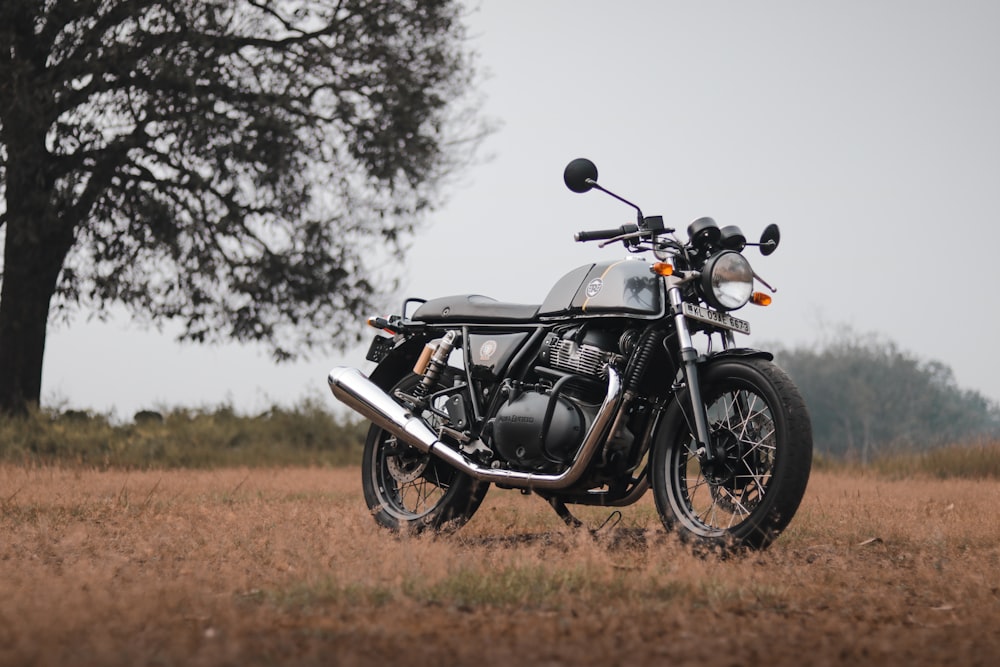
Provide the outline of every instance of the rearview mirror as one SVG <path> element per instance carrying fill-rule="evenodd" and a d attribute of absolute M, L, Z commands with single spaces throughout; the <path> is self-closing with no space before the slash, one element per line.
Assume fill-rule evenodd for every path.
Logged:
<path fill-rule="evenodd" d="M 579 158 L 570 162 L 564 170 L 564 181 L 567 187 L 572 191 L 576 193 L 583 193 L 589 191 L 596 183 L 598 176 L 598 172 L 595 164 L 586 158 Z"/>
<path fill-rule="evenodd" d="M 780 231 L 777 224 L 772 223 L 765 228 L 760 238 L 759 248 L 762 255 L 767 256 L 773 253 L 777 248 L 780 238 Z"/>

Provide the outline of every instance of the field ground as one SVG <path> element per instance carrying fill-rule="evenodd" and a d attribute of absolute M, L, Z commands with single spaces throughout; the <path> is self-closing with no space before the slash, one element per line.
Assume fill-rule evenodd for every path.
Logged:
<path fill-rule="evenodd" d="M 591 534 L 566 528 L 541 500 L 493 489 L 479 514 L 457 534 L 443 537 L 397 537 L 377 529 L 362 504 L 357 468 L 141 472 L 6 468 L 0 469 L 0 664 L 5 665 L 521 665 L 941 665 L 994 665 L 1000 653 L 1000 484 L 994 481 L 889 480 L 871 475 L 815 473 L 802 508 L 787 532 L 766 553 L 726 560 L 694 555 L 661 530 L 649 499 L 624 511 L 620 524 Z M 589 526 L 600 527 L 610 510 L 579 512 Z"/>

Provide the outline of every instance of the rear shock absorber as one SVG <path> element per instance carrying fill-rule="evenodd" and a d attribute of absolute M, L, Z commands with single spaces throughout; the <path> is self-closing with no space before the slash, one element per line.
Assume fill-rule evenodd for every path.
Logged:
<path fill-rule="evenodd" d="M 413 370 L 415 374 L 423 376 L 418 389 L 419 393 L 425 396 L 432 390 L 448 360 L 459 334 L 457 330 L 448 330 L 439 342 L 436 347 L 432 344 L 426 345 Z"/>

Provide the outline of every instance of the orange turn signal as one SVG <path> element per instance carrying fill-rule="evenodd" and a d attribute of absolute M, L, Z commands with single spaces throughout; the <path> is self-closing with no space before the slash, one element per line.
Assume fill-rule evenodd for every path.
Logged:
<path fill-rule="evenodd" d="M 771 304 L 772 300 L 771 296 L 768 295 L 762 292 L 754 292 L 751 296 L 750 302 L 756 305 L 761 306 L 767 306 Z"/>
<path fill-rule="evenodd" d="M 664 262 L 657 262 L 651 265 L 651 271 L 656 274 L 664 277 L 669 276 L 673 274 L 673 267 L 671 264 Z"/>
<path fill-rule="evenodd" d="M 396 335 L 396 331 L 391 328 L 389 321 L 381 317 L 372 317 L 367 320 L 367 324 L 373 328 L 380 329 L 392 335 Z"/>

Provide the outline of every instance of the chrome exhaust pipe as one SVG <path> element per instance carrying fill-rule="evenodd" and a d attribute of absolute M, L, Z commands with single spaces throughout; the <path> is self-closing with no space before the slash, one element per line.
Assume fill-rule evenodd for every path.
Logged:
<path fill-rule="evenodd" d="M 440 442 L 436 434 L 420 419 L 412 414 L 366 377 L 357 369 L 350 367 L 336 367 L 329 373 L 328 382 L 334 395 L 337 399 L 375 424 L 394 435 L 405 443 L 418 449 L 423 452 L 429 452 Z"/>
<path fill-rule="evenodd" d="M 558 474 L 531 473 L 484 467 L 469 460 L 461 453 L 441 441 L 436 433 L 419 418 L 397 403 L 385 392 L 356 369 L 349 367 L 335 367 L 329 374 L 328 382 L 335 397 L 349 407 L 409 445 L 423 452 L 431 453 L 462 472 L 480 480 L 518 488 L 555 490 L 568 488 L 579 480 L 602 441 L 620 403 L 622 392 L 620 379 L 614 369 L 608 368 L 608 389 L 607 394 L 586 436 L 574 463 L 566 470 Z"/>

